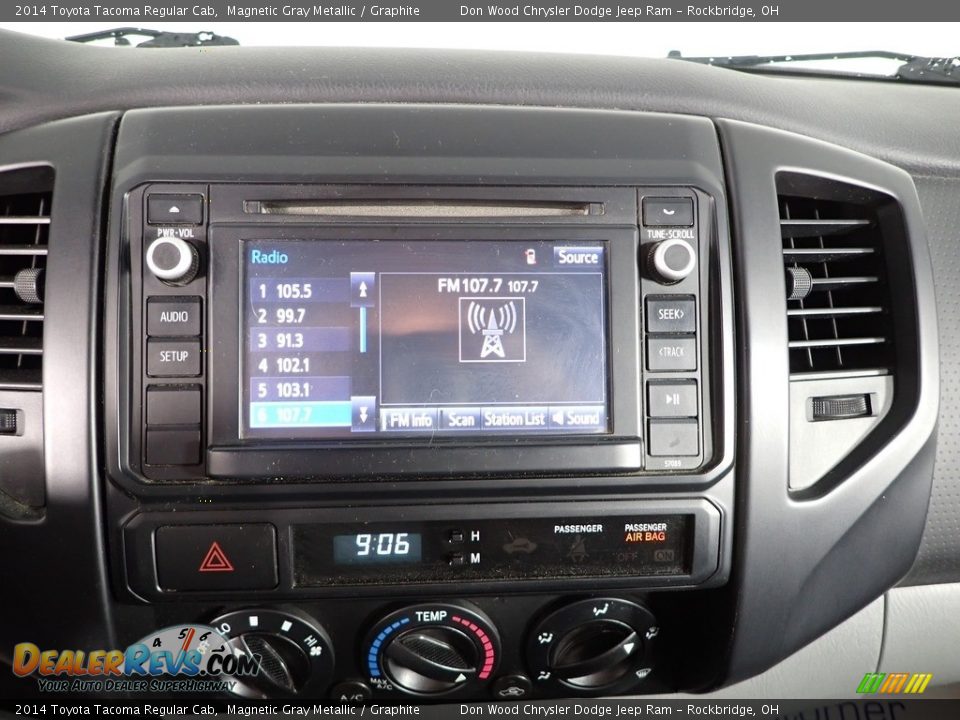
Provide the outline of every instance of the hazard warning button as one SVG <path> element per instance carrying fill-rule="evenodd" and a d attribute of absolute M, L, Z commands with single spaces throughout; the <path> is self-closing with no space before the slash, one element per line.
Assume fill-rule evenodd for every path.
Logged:
<path fill-rule="evenodd" d="M 203 591 L 271 589 L 277 586 L 276 528 L 270 524 L 254 524 L 162 526 L 156 530 L 155 542 L 158 582 L 164 591 Z"/>

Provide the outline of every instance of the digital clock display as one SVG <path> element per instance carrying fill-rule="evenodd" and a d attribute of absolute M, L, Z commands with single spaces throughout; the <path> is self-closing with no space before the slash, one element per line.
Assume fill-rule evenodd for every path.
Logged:
<path fill-rule="evenodd" d="M 398 532 L 383 532 L 336 535 L 333 539 L 334 564 L 339 565 L 365 565 L 419 563 L 422 558 L 422 537 L 420 533 Z"/>

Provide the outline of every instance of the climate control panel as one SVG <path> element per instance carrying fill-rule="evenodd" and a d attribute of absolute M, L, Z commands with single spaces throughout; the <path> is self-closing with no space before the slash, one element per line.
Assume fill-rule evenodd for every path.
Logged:
<path fill-rule="evenodd" d="M 233 694 L 253 699 L 290 698 L 332 699 L 346 701 L 418 699 L 436 701 L 540 698 L 661 691 L 667 674 L 660 660 L 661 624 L 645 598 L 616 595 L 594 597 L 461 599 L 378 607 L 375 603 L 355 603 L 349 612 L 325 605 L 307 610 L 300 607 L 249 607 L 198 618 L 221 633 L 233 655 L 250 657 L 257 671 L 233 677 Z"/>

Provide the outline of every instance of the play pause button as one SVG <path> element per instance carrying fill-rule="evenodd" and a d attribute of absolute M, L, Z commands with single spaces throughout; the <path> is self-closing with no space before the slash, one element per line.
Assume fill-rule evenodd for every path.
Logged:
<path fill-rule="evenodd" d="M 648 415 L 655 418 L 676 417 L 697 417 L 698 413 L 697 402 L 697 388 L 696 381 L 692 381 L 666 383 L 654 382 L 648 383 Z"/>

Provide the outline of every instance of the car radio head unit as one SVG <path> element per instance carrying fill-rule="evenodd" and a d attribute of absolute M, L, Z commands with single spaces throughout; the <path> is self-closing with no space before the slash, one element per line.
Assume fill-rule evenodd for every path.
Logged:
<path fill-rule="evenodd" d="M 564 435 L 608 432 L 606 322 L 606 243 L 532 240 L 403 241 L 399 240 L 243 240 L 243 260 L 242 437 L 268 439 L 355 438 L 450 435 L 488 436 Z"/>
<path fill-rule="evenodd" d="M 691 187 L 632 188 L 357 186 L 162 183 L 139 186 L 127 194 L 131 297 L 129 407 L 131 468 L 147 481 L 210 479 L 232 482 L 283 478 L 299 480 L 517 475 L 632 474 L 699 469 L 712 455 L 709 314 L 710 197 Z"/>

